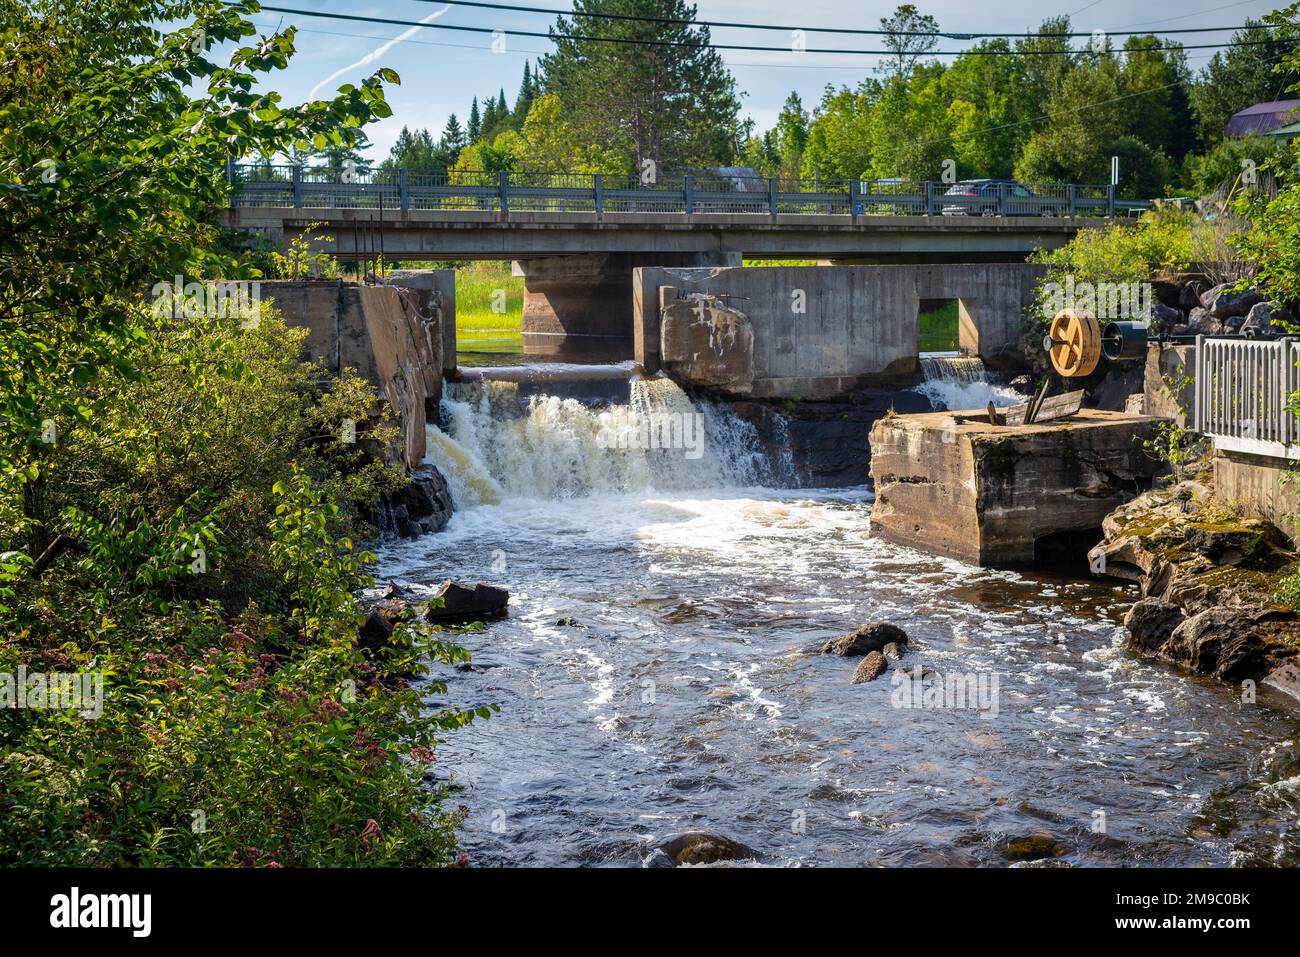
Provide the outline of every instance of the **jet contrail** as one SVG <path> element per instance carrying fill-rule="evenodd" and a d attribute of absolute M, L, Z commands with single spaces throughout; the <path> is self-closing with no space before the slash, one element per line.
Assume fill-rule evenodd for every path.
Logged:
<path fill-rule="evenodd" d="M 369 65 L 387 53 L 391 48 L 415 35 L 421 28 L 417 26 L 408 29 L 395 38 L 388 41 L 359 60 L 334 72 L 320 82 L 309 92 L 308 100 L 314 99 L 321 88 L 338 78 L 357 68 Z M 421 24 L 428 23 L 442 15 L 450 9 L 450 4 L 420 19 Z"/>

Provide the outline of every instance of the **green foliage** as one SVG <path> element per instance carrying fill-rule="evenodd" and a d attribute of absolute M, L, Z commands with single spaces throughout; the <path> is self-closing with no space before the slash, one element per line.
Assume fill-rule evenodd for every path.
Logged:
<path fill-rule="evenodd" d="M 1183 270 L 1196 259 L 1194 237 L 1196 215 L 1169 207 L 1165 207 L 1145 214 L 1136 223 L 1112 222 L 1098 228 L 1081 229 L 1067 245 L 1054 250 L 1039 250 L 1030 256 L 1031 261 L 1046 264 L 1049 268 L 1040 285 L 1040 291 L 1049 283 L 1065 284 L 1066 278 L 1072 276 L 1075 283 L 1137 283 L 1149 281 L 1155 272 Z"/>
<path fill-rule="evenodd" d="M 1243 182 L 1243 173 L 1252 163 L 1258 178 L 1269 172 L 1284 173 L 1291 155 L 1290 145 L 1274 137 L 1251 135 L 1221 141 L 1205 154 L 1189 156 L 1184 167 L 1184 181 L 1194 196 L 1205 196 L 1220 192 L 1238 191 L 1251 184 Z"/>
<path fill-rule="evenodd" d="M 1278 69 L 1290 47 L 1286 36 L 1264 25 L 1278 22 L 1277 18 L 1294 19 L 1293 5 L 1289 10 L 1279 11 L 1261 21 L 1247 18 L 1245 28 L 1231 35 L 1232 46 L 1214 53 L 1199 81 L 1191 88 L 1191 98 L 1202 144 L 1214 144 L 1223 138 L 1225 126 L 1233 114 L 1256 103 L 1279 100 L 1287 86 L 1287 79 Z"/>
<path fill-rule="evenodd" d="M 282 254 L 277 251 L 272 253 L 271 277 L 280 279 L 293 280 L 316 278 L 335 280 L 339 278 L 340 272 L 337 259 L 317 246 L 334 242 L 334 237 L 315 234 L 320 223 L 312 223 L 290 241 L 286 252 Z"/>
<path fill-rule="evenodd" d="M 398 78 L 386 69 L 330 99 L 288 108 L 259 84 L 293 55 L 292 29 L 239 46 L 253 32 L 251 3 L 110 0 L 92 5 L 5 0 L 0 42 L 0 256 L 0 598 L 7 625 L 0 634 L 0 671 L 88 672 L 103 681 L 102 715 L 45 707 L 6 709 L 0 716 L 0 863 L 62 865 L 437 864 L 454 860 L 456 818 L 422 779 L 438 736 L 490 711 L 426 713 L 409 682 L 434 662 L 463 662 L 466 653 L 440 635 L 405 623 L 382 656 L 358 648 L 356 589 L 370 583 L 354 539 L 369 532 L 367 510 L 401 475 L 365 452 L 394 439 L 366 384 L 347 372 L 337 378 L 297 359 L 303 339 L 267 308 L 212 309 L 166 290 L 175 277 L 257 275 L 269 261 L 263 252 L 239 261 L 209 216 L 226 205 L 225 161 L 307 149 L 347 153 L 365 122 L 390 115 L 381 84 Z M 348 419 L 357 423 L 362 443 L 341 440 Z M 227 66 L 207 57 L 218 46 L 230 50 Z"/>

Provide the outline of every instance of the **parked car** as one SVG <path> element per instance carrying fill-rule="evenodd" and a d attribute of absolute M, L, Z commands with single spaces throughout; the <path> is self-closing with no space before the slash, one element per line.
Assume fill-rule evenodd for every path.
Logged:
<path fill-rule="evenodd" d="M 1038 196 L 1021 183 L 1007 179 L 977 179 L 963 181 L 950 187 L 944 194 L 945 201 L 941 210 L 943 215 L 1016 216 L 1052 216 L 1058 213 L 1057 205 L 1050 198 Z"/>

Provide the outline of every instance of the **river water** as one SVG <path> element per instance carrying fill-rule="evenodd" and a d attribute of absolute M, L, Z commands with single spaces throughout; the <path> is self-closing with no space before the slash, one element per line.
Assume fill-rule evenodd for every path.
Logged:
<path fill-rule="evenodd" d="M 556 395 L 520 402 L 497 386 L 455 393 L 443 403 L 444 432 L 431 426 L 434 459 L 451 477 L 458 510 L 446 532 L 390 547 L 381 558 L 380 578 L 431 585 L 448 577 L 509 587 L 511 615 L 461 639 L 473 654 L 473 670 L 445 669 L 450 692 L 429 704 L 500 704 L 501 714 L 452 735 L 439 750 L 438 775 L 456 780 L 470 812 L 462 839 L 476 865 L 640 865 L 652 846 L 685 831 L 705 831 L 743 841 L 771 865 L 1005 865 L 1004 840 L 1049 834 L 1069 865 L 1294 865 L 1300 858 L 1300 722 L 1292 712 L 1240 701 L 1236 690 L 1136 659 L 1122 649 L 1120 620 L 1136 594 L 1132 587 L 978 568 L 871 539 L 867 489 L 781 489 L 786 466 L 761 454 L 753 431 L 723 407 L 700 408 L 704 452 L 688 460 L 685 449 L 619 448 L 608 436 L 626 421 Z M 934 669 L 924 683 L 898 682 L 898 667 L 870 684 L 849 684 L 857 660 L 817 653 L 821 642 L 865 623 L 894 622 L 912 638 L 904 665 Z M 690 411 L 682 395 L 654 386 L 633 387 L 631 411 Z M 924 692 L 956 679 L 985 692 L 963 701 Z"/>

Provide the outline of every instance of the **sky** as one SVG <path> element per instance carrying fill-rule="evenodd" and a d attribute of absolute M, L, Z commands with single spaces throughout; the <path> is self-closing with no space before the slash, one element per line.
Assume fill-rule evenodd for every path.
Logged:
<path fill-rule="evenodd" d="M 552 48 L 546 38 L 506 36 L 495 48 L 490 34 L 345 21 L 263 11 L 253 21 L 268 30 L 293 23 L 299 27 L 298 50 L 288 69 L 275 75 L 274 85 L 289 102 L 327 95 L 343 83 L 355 83 L 383 65 L 399 72 L 403 84 L 386 91 L 394 116 L 366 128 L 372 142 L 371 159 L 383 159 L 402 127 L 427 128 L 438 134 L 453 111 L 464 126 L 472 98 L 502 89 L 513 107 L 525 60 L 535 60 Z M 936 18 L 942 31 L 987 33 L 1033 31 L 1048 15 L 1070 14 L 1075 32 L 1160 31 L 1174 29 L 1235 26 L 1284 5 L 1284 0 L 1189 0 L 1135 4 L 1130 0 L 1048 0 L 1036 4 L 1017 0 L 916 0 L 916 7 Z M 877 56 L 785 52 L 722 51 L 742 94 L 742 113 L 752 118 L 759 132 L 772 126 L 789 92 L 797 90 L 809 110 L 817 103 L 826 84 L 853 86 L 877 66 Z M 879 38 L 811 32 L 816 26 L 873 29 L 898 6 L 898 0 L 807 0 L 797 4 L 772 0 L 698 0 L 698 19 L 789 25 L 807 29 L 807 47 L 879 49 Z M 285 8 L 415 21 L 545 33 L 555 16 L 454 6 L 426 0 L 375 0 L 366 4 L 341 0 L 262 0 L 266 4 Z M 714 28 L 713 42 L 771 46 L 788 46 L 791 37 L 783 32 Z M 1173 36 L 1186 44 L 1227 42 L 1230 32 Z M 561 12 L 570 8 L 560 0 L 498 0 Z M 1188 50 L 1189 66 L 1198 71 L 1215 51 Z M 974 41 L 943 40 L 941 50 L 960 50 Z"/>

